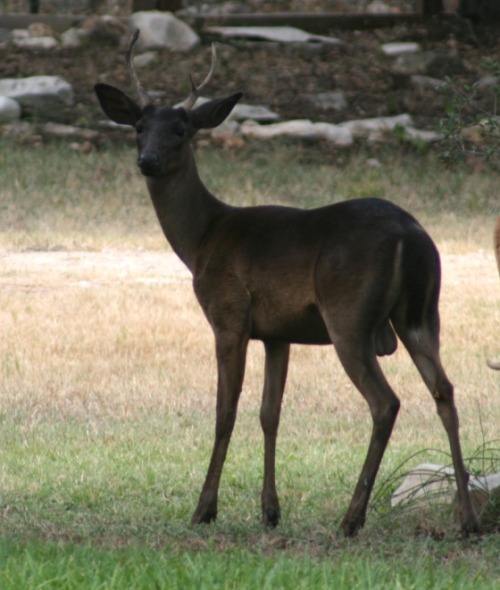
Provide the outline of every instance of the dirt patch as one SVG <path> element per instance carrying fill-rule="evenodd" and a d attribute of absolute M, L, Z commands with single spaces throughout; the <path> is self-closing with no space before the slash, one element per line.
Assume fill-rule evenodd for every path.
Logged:
<path fill-rule="evenodd" d="M 73 251 L 38 252 L 28 251 L 21 252 L 9 251 L 0 251 L 0 291 L 30 292 L 71 286 L 77 288 L 96 288 L 113 284 L 140 284 L 161 285 L 191 281 L 191 274 L 173 252 L 103 250 L 99 252 Z M 495 290 L 499 286 L 494 255 L 481 251 L 460 255 L 450 254 L 442 255 L 443 283 L 449 285 L 467 284 L 471 277 L 480 277 L 486 288 Z"/>

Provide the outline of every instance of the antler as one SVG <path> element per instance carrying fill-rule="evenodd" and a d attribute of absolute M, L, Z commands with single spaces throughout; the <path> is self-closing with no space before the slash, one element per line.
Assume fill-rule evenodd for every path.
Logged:
<path fill-rule="evenodd" d="M 136 29 L 132 37 L 129 48 L 127 52 L 126 58 L 126 62 L 128 67 L 130 76 L 134 87 L 139 96 L 140 100 L 141 107 L 145 106 L 152 103 L 152 100 L 140 82 L 137 76 L 133 63 L 133 48 L 140 34 L 140 30 Z"/>
<path fill-rule="evenodd" d="M 193 107 L 201 92 L 209 83 L 215 70 L 216 64 L 216 47 L 214 43 L 212 45 L 212 55 L 211 66 L 210 70 L 208 74 L 202 83 L 198 86 L 195 85 L 191 75 L 189 75 L 191 86 L 191 92 L 188 98 L 183 101 L 180 106 L 184 108 L 185 110 L 189 110 Z"/>

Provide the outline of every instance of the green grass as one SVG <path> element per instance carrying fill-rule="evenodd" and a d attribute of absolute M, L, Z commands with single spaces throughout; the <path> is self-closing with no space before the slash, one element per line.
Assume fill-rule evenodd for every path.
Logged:
<path fill-rule="evenodd" d="M 207 441 L 211 438 L 211 416 L 191 411 L 189 416 L 147 414 L 134 419 L 114 420 L 107 419 L 90 426 L 79 421 L 61 423 L 52 418 L 30 426 L 21 418 L 16 425 L 5 417 L 0 439 L 3 452 L 1 488 L 2 536 L 0 543 L 0 588 L 34 588 L 347 588 L 496 588 L 500 578 L 498 534 L 465 541 L 459 538 L 450 515 L 440 506 L 431 507 L 427 531 L 421 527 L 422 514 L 388 510 L 389 489 L 372 504 L 366 528 L 356 540 L 344 540 L 337 528 L 346 506 L 365 447 L 364 441 L 353 441 L 340 432 L 327 432 L 326 420 L 305 439 L 297 440 L 295 418 L 283 420 L 278 456 L 278 477 L 284 521 L 276 531 L 265 531 L 259 524 L 259 492 L 261 467 L 260 436 L 256 412 L 250 409 L 241 414 L 222 479 L 219 522 L 210 526 L 192 527 L 188 524 L 208 457 Z M 409 447 L 392 447 L 380 476 L 379 489 L 396 465 L 411 453 Z M 443 539 L 433 531 L 447 531 Z M 448 460 L 437 452 L 436 460 Z"/>
<path fill-rule="evenodd" d="M 389 508 L 389 498 L 404 472 L 424 461 L 449 463 L 447 441 L 431 400 L 402 351 L 382 364 L 402 400 L 402 409 L 381 469 L 365 527 L 355 540 L 345 540 L 338 530 L 366 451 L 370 425 L 369 411 L 344 375 L 331 348 L 294 347 L 277 451 L 277 480 L 284 520 L 275 531 L 264 530 L 259 523 L 262 464 L 262 438 L 258 418 L 263 356 L 261 346 L 251 344 L 239 416 L 222 478 L 218 523 L 194 528 L 189 523 L 208 464 L 213 434 L 215 373 L 212 338 L 187 284 L 138 285 L 115 279 L 88 289 L 74 288 L 72 275 L 58 277 L 54 269 L 47 284 L 27 268 L 25 276 L 0 276 L 0 589 L 228 588 L 443 589 L 495 589 L 500 586 L 499 533 L 461 540 L 451 509 L 438 504 L 425 511 Z M 358 196 L 385 196 L 412 211 L 429 229 L 445 254 L 491 252 L 491 229 L 498 210 L 497 177 L 493 172 L 443 167 L 433 154 L 379 152 L 380 169 L 365 164 L 371 153 L 330 153 L 297 145 L 248 145 L 239 151 L 197 149 L 201 176 L 215 193 L 237 206 L 273 202 L 311 207 Z M 86 155 L 69 153 L 64 145 L 17 148 L 0 139 L 0 250 L 161 249 L 166 247 L 130 147 L 114 147 Z M 457 390 L 465 455 L 472 471 L 499 471 L 498 448 L 484 465 L 476 456 L 481 444 L 498 438 L 500 379 L 484 367 L 484 357 L 498 348 L 498 300 L 496 268 L 490 267 L 480 276 L 460 276 L 442 292 L 443 356 Z"/>

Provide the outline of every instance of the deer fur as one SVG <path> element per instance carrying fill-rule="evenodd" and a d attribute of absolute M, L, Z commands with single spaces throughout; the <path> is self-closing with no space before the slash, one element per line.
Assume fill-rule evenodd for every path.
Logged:
<path fill-rule="evenodd" d="M 138 161 L 161 226 L 168 241 L 192 273 L 195 294 L 214 334 L 218 374 L 215 439 L 209 467 L 192 523 L 208 523 L 217 517 L 219 481 L 235 421 L 244 375 L 248 340 L 262 340 L 265 350 L 265 375 L 260 419 L 264 437 L 264 479 L 262 493 L 262 518 L 265 525 L 276 526 L 280 519 L 280 507 L 275 480 L 275 458 L 276 442 L 291 343 L 333 345 L 347 374 L 368 403 L 373 421 L 371 440 L 353 497 L 341 526 L 346 535 L 353 536 L 364 524 L 370 494 L 399 410 L 399 401 L 383 374 L 376 356 L 392 354 L 397 347 L 397 335 L 408 351 L 436 403 L 437 410 L 449 438 L 457 484 L 461 524 L 464 535 L 478 530 L 478 522 L 468 494 L 468 479 L 460 446 L 458 418 L 451 384 L 446 375 L 439 356 L 439 321 L 440 259 L 433 241 L 412 215 L 382 199 L 358 199 L 309 210 L 277 206 L 233 207 L 212 196 L 199 177 L 190 141 L 199 129 L 213 128 L 223 122 L 240 98 L 242 93 L 210 101 L 192 109 L 155 106 L 147 100 L 141 106 L 117 88 L 100 83 L 94 88 L 102 108 L 111 120 L 137 129 Z"/>

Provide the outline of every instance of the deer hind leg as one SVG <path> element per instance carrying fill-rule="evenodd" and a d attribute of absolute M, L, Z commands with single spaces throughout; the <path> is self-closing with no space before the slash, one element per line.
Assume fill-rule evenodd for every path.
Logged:
<path fill-rule="evenodd" d="M 438 414 L 446 431 L 449 441 L 456 480 L 462 533 L 466 536 L 479 530 L 478 521 L 471 502 L 468 489 L 468 482 L 469 476 L 464 465 L 459 434 L 459 421 L 454 399 L 454 393 L 453 386 L 447 377 L 441 363 L 439 352 L 438 320 L 436 316 L 417 328 L 408 329 L 404 322 L 395 320 L 395 327 L 398 334 L 409 353 L 427 387 L 435 400 Z"/>
<path fill-rule="evenodd" d="M 373 426 L 367 454 L 353 495 L 348 509 L 342 521 L 341 526 L 346 536 L 354 536 L 364 524 L 366 516 L 366 512 L 372 489 L 400 407 L 399 400 L 387 382 L 377 361 L 374 343 L 375 338 L 370 339 L 362 336 L 353 336 L 352 328 L 343 330 L 346 334 L 345 338 L 337 327 L 330 332 L 339 358 L 348 376 L 367 401 L 372 416 Z"/>
<path fill-rule="evenodd" d="M 281 515 L 275 480 L 275 463 L 276 443 L 282 400 L 287 373 L 290 347 L 288 343 L 274 341 L 264 343 L 266 356 L 265 367 L 265 378 L 260 416 L 260 420 L 264 436 L 264 479 L 261 499 L 262 503 L 262 519 L 264 525 L 274 527 L 278 525 Z"/>
<path fill-rule="evenodd" d="M 218 371 L 215 440 L 212 454 L 208 470 L 197 507 L 192 518 L 192 524 L 208 523 L 215 520 L 217 516 L 217 507 L 218 491 L 221 475 L 236 417 L 238 402 L 243 382 L 248 338 L 232 333 L 222 332 L 216 334 L 216 351 Z"/>

